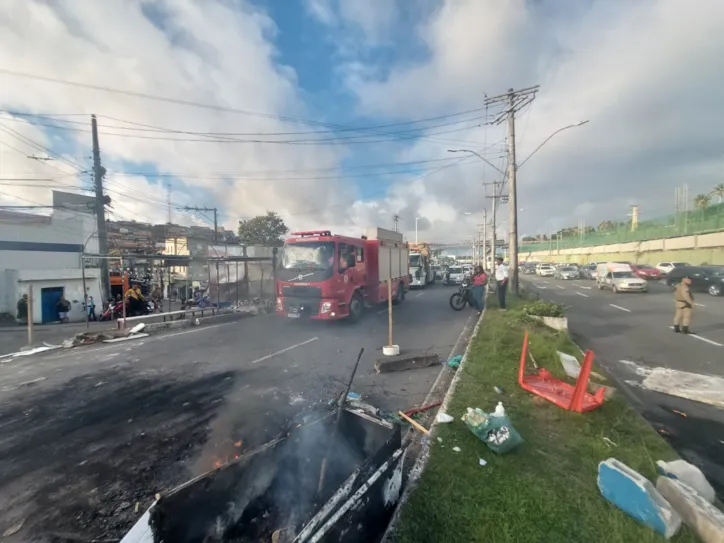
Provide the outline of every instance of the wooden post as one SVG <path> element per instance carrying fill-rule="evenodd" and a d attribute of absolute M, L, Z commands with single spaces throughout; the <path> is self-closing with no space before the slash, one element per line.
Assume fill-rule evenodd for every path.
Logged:
<path fill-rule="evenodd" d="M 390 247 L 389 263 L 388 286 L 388 346 L 393 346 L 393 320 L 392 313 L 393 309 L 392 298 L 392 247 Z"/>
<path fill-rule="evenodd" d="M 33 293 L 33 285 L 31 284 L 29 285 L 28 294 L 27 319 L 28 321 L 28 347 L 32 346 L 33 342 L 33 304 L 34 300 Z"/>

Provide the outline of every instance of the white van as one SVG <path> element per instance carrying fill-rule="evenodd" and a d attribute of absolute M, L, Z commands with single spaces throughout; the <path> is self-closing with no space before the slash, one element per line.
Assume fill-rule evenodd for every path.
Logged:
<path fill-rule="evenodd" d="M 622 292 L 648 292 L 648 285 L 646 281 L 636 276 L 633 271 L 630 265 L 621 263 L 607 262 L 609 263 L 598 263 L 596 271 L 596 284 L 598 289 L 609 288 L 615 293 Z"/>
<path fill-rule="evenodd" d="M 547 263 L 539 263 L 536 267 L 536 275 L 540 277 L 553 277 L 555 274 L 555 268 L 553 264 Z"/>

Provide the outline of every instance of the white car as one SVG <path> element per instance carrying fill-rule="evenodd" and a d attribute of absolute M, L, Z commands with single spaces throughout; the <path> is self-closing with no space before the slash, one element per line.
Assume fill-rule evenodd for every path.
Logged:
<path fill-rule="evenodd" d="M 666 275 L 675 268 L 678 267 L 690 266 L 690 264 L 685 262 L 660 262 L 655 266 L 662 274 Z"/>
<path fill-rule="evenodd" d="M 459 285 L 463 282 L 465 275 L 464 269 L 458 265 L 453 267 L 449 267 L 447 271 L 448 273 L 447 280 L 446 284 L 451 285 Z"/>
<path fill-rule="evenodd" d="M 540 277 L 554 277 L 556 269 L 552 264 L 539 264 L 536 268 L 536 274 Z"/>

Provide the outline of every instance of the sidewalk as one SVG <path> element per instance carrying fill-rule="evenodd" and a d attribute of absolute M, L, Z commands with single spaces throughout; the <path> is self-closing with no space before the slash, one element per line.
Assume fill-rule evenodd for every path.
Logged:
<path fill-rule="evenodd" d="M 557 333 L 525 318 L 522 309 L 524 302 L 509 298 L 509 310 L 504 313 L 490 306 L 472 343 L 455 390 L 446 412 L 455 418 L 451 423 L 434 426 L 429 438 L 430 456 L 418 485 L 402 508 L 392 539 L 397 543 L 458 541 L 463 542 L 631 542 L 635 543 L 664 542 L 664 538 L 615 507 L 602 497 L 597 486 L 598 463 L 614 456 L 650 480 L 655 480 L 655 460 L 673 460 L 678 456 L 659 435 L 617 394 L 598 410 L 581 414 L 562 409 L 525 391 L 518 386 L 517 375 L 524 331 L 531 331 L 530 347 L 538 364 L 560 378 L 565 378 L 556 350 L 582 358 L 567 334 Z M 496 455 L 466 427 L 460 418 L 470 406 L 491 413 L 500 400 L 512 424 L 525 440 L 519 448 L 505 455 Z M 684 526 L 672 540 L 684 543 L 698 541 L 689 527 Z"/>
<path fill-rule="evenodd" d="M 90 322 L 88 329 L 85 322 L 77 323 L 35 325 L 33 329 L 33 346 L 41 346 L 45 342 L 53 345 L 57 345 L 79 333 L 87 331 L 96 332 L 115 329 L 116 325 L 115 321 L 105 322 Z M 0 355 L 17 352 L 27 346 L 28 340 L 27 326 L 16 325 L 0 327 Z"/>

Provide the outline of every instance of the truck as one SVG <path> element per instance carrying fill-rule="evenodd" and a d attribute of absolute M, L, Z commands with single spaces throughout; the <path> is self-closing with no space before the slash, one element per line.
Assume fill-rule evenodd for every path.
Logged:
<path fill-rule="evenodd" d="M 435 272 L 432 265 L 430 245 L 427 243 L 412 243 L 408 245 L 410 249 L 409 256 L 409 268 L 412 279 L 411 286 L 424 288 L 430 284 L 434 284 L 435 280 Z"/>
<path fill-rule="evenodd" d="M 380 228 L 372 228 L 359 238 L 337 235 L 328 230 L 293 232 L 284 244 L 276 271 L 276 314 L 285 318 L 319 320 L 327 321 L 345 319 L 358 321 L 366 308 L 389 300 L 388 290 L 392 291 L 392 304 L 402 304 L 409 289 L 411 279 L 408 270 L 408 259 L 409 249 L 400 233 Z"/>

